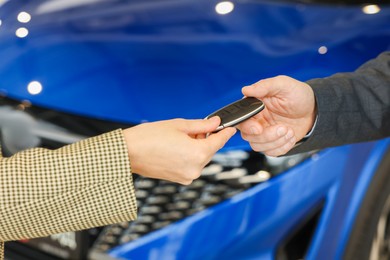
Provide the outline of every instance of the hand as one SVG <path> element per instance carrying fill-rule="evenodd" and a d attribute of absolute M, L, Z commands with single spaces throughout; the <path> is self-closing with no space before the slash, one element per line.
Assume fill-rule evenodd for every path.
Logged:
<path fill-rule="evenodd" d="M 245 96 L 250 96 L 255 97 L 263 101 L 265 105 L 265 109 L 255 116 L 239 125 L 238 128 L 240 129 L 242 138 L 250 143 L 253 150 L 258 151 L 270 156 L 278 156 L 286 153 L 301 139 L 310 131 L 314 123 L 316 116 L 316 108 L 314 92 L 309 85 L 286 76 L 277 76 L 277 77 L 261 80 L 254 84 L 243 88 L 242 91 Z"/>
<path fill-rule="evenodd" d="M 227 128 L 217 133 L 212 134 L 206 138 L 206 134 L 214 131 L 220 123 L 220 117 L 214 117 L 207 120 L 192 120 L 176 119 L 143 124 L 123 130 L 128 149 L 132 171 L 146 177 L 162 179 L 187 185 L 200 176 L 202 170 L 211 159 L 214 154 L 225 145 L 225 144 L 236 132 L 236 128 Z"/>

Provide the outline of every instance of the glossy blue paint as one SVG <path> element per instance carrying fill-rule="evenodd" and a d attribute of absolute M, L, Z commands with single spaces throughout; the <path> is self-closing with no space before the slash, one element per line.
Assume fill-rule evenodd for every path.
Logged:
<path fill-rule="evenodd" d="M 341 259 L 358 210 L 370 181 L 378 166 L 384 154 L 389 147 L 389 141 L 385 140 L 375 143 L 376 142 L 347 146 L 350 150 L 349 154 L 345 159 L 344 169 L 342 169 L 343 174 L 339 176 L 338 181 L 329 194 L 327 200 L 327 207 L 322 215 L 325 221 L 321 221 L 317 234 L 308 253 L 307 259 Z M 329 163 L 327 171 L 331 171 L 336 167 L 340 167 L 340 165 Z"/>
<path fill-rule="evenodd" d="M 274 259 L 277 247 L 315 206 L 323 202 L 323 210 L 309 250 L 306 259 L 341 259 L 342 255 L 353 221 L 370 179 L 382 157 L 385 150 L 389 148 L 389 139 L 375 143 L 369 143 L 340 147 L 336 149 L 329 149 L 318 154 L 294 168 L 271 180 L 242 193 L 227 201 L 157 232 L 152 233 L 136 241 L 114 249 L 110 254 L 115 257 L 127 259 Z"/>
<path fill-rule="evenodd" d="M 389 37 L 390 8 L 385 8 L 377 15 L 364 15 L 359 7 L 340 7 L 308 5 L 262 1 L 235 2 L 235 9 L 228 15 L 219 15 L 214 10 L 217 1 L 200 0 L 182 1 L 100 1 L 90 4 L 80 1 L 78 6 L 60 9 L 47 1 L 25 1 L 24 5 L 13 1 L 7 2 L 0 8 L 0 55 L 2 59 L 0 66 L 0 93 L 16 99 L 28 100 L 37 105 L 58 110 L 101 119 L 130 123 L 176 118 L 202 118 L 218 108 L 242 97 L 241 87 L 255 82 L 262 78 L 285 74 L 304 80 L 309 78 L 326 76 L 341 71 L 353 70 L 368 59 L 389 48 Z M 39 81 L 44 89 L 38 94 L 32 95 L 26 90 L 30 81 Z M 237 135 L 229 143 L 227 148 L 249 148 Z M 17 21 L 16 17 L 21 10 L 31 14 L 31 21 L 25 24 Z M 18 38 L 14 32 L 21 27 L 27 28 L 30 32 L 25 38 Z M 318 51 L 321 46 L 326 46 L 328 51 L 322 56 Z"/>
<path fill-rule="evenodd" d="M 332 7 L 261 1 L 235 2 L 235 8 L 232 13 L 222 16 L 213 11 L 217 1 L 194 0 L 190 1 L 117 1 L 109 3 L 102 1 L 61 10 L 50 9 L 50 1 L 26 1 L 25 5 L 9 1 L 0 10 L 2 22 L 0 29 L 0 53 L 2 60 L 0 67 L 0 90 L 12 97 L 29 100 L 33 103 L 56 109 L 99 118 L 125 122 L 138 122 L 165 119 L 175 117 L 202 118 L 220 106 L 241 97 L 240 88 L 265 77 L 286 74 L 302 79 L 324 76 L 340 71 L 349 71 L 389 47 L 389 34 L 390 10 L 386 7 L 377 15 L 364 15 L 359 7 Z M 27 90 L 28 83 L 35 80 L 42 82 L 43 90 L 39 95 L 31 95 Z M 19 11 L 28 11 L 33 18 L 26 25 L 15 20 Z M 30 30 L 26 38 L 15 37 L 16 29 L 23 26 Z M 323 55 L 318 53 L 319 46 L 326 46 L 329 52 Z"/>
<path fill-rule="evenodd" d="M 304 80 L 315 77 L 322 77 L 341 71 L 351 71 L 367 60 L 390 48 L 390 7 L 385 7 L 376 15 L 364 15 L 359 7 L 307 5 L 273 1 L 234 1 L 235 7 L 232 13 L 222 16 L 214 12 L 217 1 L 201 0 L 168 0 L 154 1 L 135 0 L 131 1 L 97 1 L 92 4 L 80 1 L 78 6 L 54 10 L 50 1 L 8 1 L 0 9 L 0 93 L 19 100 L 29 100 L 34 104 L 53 109 L 105 120 L 134 123 L 179 117 L 190 118 L 202 118 L 219 107 L 241 97 L 240 88 L 262 78 L 285 74 Z M 325 150 L 300 165 L 225 202 L 189 218 L 112 251 L 111 256 L 132 259 L 272 259 L 277 247 L 314 207 L 323 202 L 324 208 L 306 259 L 338 259 L 342 254 L 356 213 L 372 175 L 389 143 L 385 141 L 368 143 Z M 32 96 L 27 90 L 27 85 L 33 80 L 41 82 L 43 89 L 41 93 Z M 26 25 L 15 20 L 19 11 L 28 11 L 33 17 Z M 249 148 L 238 136 L 228 144 L 231 149 Z M 15 31 L 22 26 L 30 30 L 26 38 L 15 37 Z M 327 54 L 318 54 L 321 46 L 327 47 Z"/>
<path fill-rule="evenodd" d="M 369 155 L 365 159 L 364 166 L 360 172 L 359 177 L 354 186 L 353 192 L 350 196 L 348 211 L 346 212 L 345 221 L 344 220 L 345 225 L 343 228 L 340 238 L 341 243 L 337 246 L 337 250 L 336 254 L 340 259 L 342 256 L 343 250 L 346 245 L 353 227 L 354 220 L 358 212 L 360 206 L 364 198 L 371 181 L 375 174 L 376 170 L 379 166 L 385 153 L 389 151 L 390 140 L 388 139 L 381 142 L 376 143 Z M 353 170 L 349 170 L 350 174 L 354 174 Z M 347 177 L 345 181 L 345 183 L 348 183 Z"/>

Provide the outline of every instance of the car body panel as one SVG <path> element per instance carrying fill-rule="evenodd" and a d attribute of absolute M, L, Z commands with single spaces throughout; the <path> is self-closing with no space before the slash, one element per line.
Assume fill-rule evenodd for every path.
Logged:
<path fill-rule="evenodd" d="M 274 259 L 277 248 L 286 237 L 312 209 L 324 202 L 323 210 L 309 250 L 306 259 L 341 259 L 346 242 L 356 213 L 368 184 L 367 179 L 371 178 L 389 144 L 389 139 L 381 142 L 367 143 L 340 147 L 323 151 L 283 174 L 242 193 L 220 204 L 161 230 L 146 236 L 132 243 L 126 244 L 111 251 L 110 256 L 127 259 Z"/>
<path fill-rule="evenodd" d="M 240 88 L 263 78 L 284 74 L 303 80 L 315 77 L 327 76 L 340 71 L 350 71 L 389 47 L 389 8 L 385 6 L 379 14 L 369 15 L 363 13 L 360 6 L 347 7 L 343 6 L 310 5 L 262 1 L 236 1 L 234 11 L 223 16 L 216 13 L 215 6 L 218 2 L 201 0 L 177 1 L 91 1 L 80 1 L 76 6 L 64 5 L 61 9 L 48 1 L 26 1 L 25 5 L 7 1 L 0 10 L 2 23 L 0 33 L 0 53 L 3 58 L 0 68 L 0 91 L 4 94 L 17 99 L 27 100 L 45 107 L 106 120 L 135 123 L 180 117 L 187 118 L 203 118 L 220 107 L 242 97 Z M 44 89 L 38 94 L 32 95 L 26 88 L 31 81 L 39 81 Z M 31 22 L 21 23 L 15 19 L 20 11 L 31 13 Z M 15 35 L 16 29 L 26 27 L 30 33 L 21 39 Z M 228 144 L 237 148 L 246 145 L 238 137 Z M 326 54 L 318 53 L 321 47 L 326 48 Z"/>
<path fill-rule="evenodd" d="M 6 49 L 8 58 L 3 64 L 3 78 L 13 78 L 17 75 L 21 77 L 19 82 L 4 82 L 2 88 L 8 94 L 33 101 L 53 108 L 69 110 L 68 102 L 73 100 L 66 94 L 66 90 L 81 96 L 90 96 L 88 100 L 74 106 L 73 111 L 94 116 L 106 117 L 111 116 L 113 120 L 135 121 L 164 119 L 172 115 L 199 116 L 196 111 L 200 109 L 197 102 L 213 103 L 215 98 L 264 77 L 276 75 L 283 72 L 302 78 L 313 77 L 310 72 L 310 67 L 318 71 L 316 76 L 323 76 L 340 71 L 353 69 L 375 53 L 365 57 L 360 53 L 354 57 L 350 52 L 338 52 L 336 47 L 343 48 L 353 38 L 363 34 L 366 38 L 372 27 L 381 27 L 386 20 L 379 17 L 372 18 L 362 14 L 358 8 L 325 12 L 324 8 L 317 11 L 325 16 L 324 20 L 333 20 L 341 24 L 343 19 L 351 18 L 350 27 L 334 31 L 335 27 L 316 20 L 315 8 L 299 12 L 298 7 L 261 6 L 263 15 L 247 27 L 253 29 L 235 32 L 233 25 L 234 19 L 228 23 L 222 19 L 211 20 L 205 31 L 198 32 L 190 26 L 184 27 L 182 34 L 174 33 L 176 28 L 172 26 L 172 32 L 151 34 L 137 33 L 143 26 L 158 27 L 152 23 L 144 25 L 127 33 L 125 25 L 110 31 L 87 27 L 94 19 L 93 12 L 83 19 L 62 18 L 69 13 L 56 13 L 48 17 L 33 16 L 29 35 L 22 39 L 16 37 L 9 43 L 13 48 Z M 44 78 L 45 69 L 50 69 L 51 74 L 47 81 L 42 81 L 44 88 L 40 95 L 31 96 L 26 87 L 30 81 Z M 109 90 L 115 101 L 124 108 L 135 103 L 133 110 L 129 107 L 130 114 L 118 109 L 117 113 L 111 114 L 110 100 L 106 99 L 105 90 Z M 169 106 L 162 111 L 156 111 L 140 102 L 139 97 L 147 94 L 151 95 L 150 101 L 158 105 Z M 336 48 L 337 55 L 330 50 L 326 57 L 319 55 L 317 49 L 322 45 Z M 163 98 L 168 101 L 177 100 L 174 106 L 177 110 L 171 109 L 168 102 L 157 102 Z M 212 28 L 213 23 L 219 22 L 224 30 Z M 322 37 L 314 36 L 314 29 L 322 32 Z M 276 12 L 275 18 L 267 20 L 261 17 L 269 17 Z M 319 68 L 318 64 L 328 64 L 329 68 Z M 309 62 L 299 70 L 299 66 L 302 61 Z M 387 47 L 382 40 L 374 43 Z M 176 27 L 180 26 L 184 21 L 178 19 Z M 193 95 L 188 96 L 188 89 L 194 90 Z M 377 31 L 373 35 L 387 33 L 382 28 L 383 32 Z M 343 13 L 342 20 L 333 19 Z M 3 27 L 7 26 L 8 20 L 3 20 Z M 254 27 L 263 23 L 268 26 Z M 318 23 L 308 26 L 313 20 Z M 14 30 L 5 31 L 13 35 Z M 68 68 L 64 73 L 62 66 Z M 364 46 L 364 38 L 360 44 Z M 189 102 L 192 106 L 184 106 Z M 102 103 L 108 104 L 101 108 Z M 77 27 L 72 30 L 71 25 Z M 91 92 L 91 85 L 95 91 Z"/>
<path fill-rule="evenodd" d="M 123 123 L 136 123 L 180 117 L 187 118 L 203 118 L 211 112 L 241 97 L 241 87 L 265 78 L 283 74 L 302 80 L 328 76 L 334 73 L 352 71 L 369 59 L 390 48 L 390 7 L 384 5 L 378 14 L 372 15 L 363 14 L 361 6 L 344 6 L 320 5 L 278 1 L 234 1 L 234 11 L 225 15 L 215 13 L 216 1 L 197 0 L 133 1 L 52 1 L 5 1 L 0 9 L 0 57 L 0 94 L 20 101 L 27 100 L 37 106 L 82 116 Z M 372 177 L 390 143 L 387 139 L 382 141 L 343 146 L 320 151 L 298 165 L 228 200 L 135 241 L 116 248 L 109 253 L 113 258 L 134 259 L 274 259 L 279 246 L 316 207 L 323 207 L 307 253 L 307 259 L 341 259 L 357 212 Z M 250 149 L 238 134 L 224 149 Z M 28 90 L 28 84 L 33 81 L 41 82 L 42 92 L 31 94 Z M 22 10 L 31 14 L 31 22 L 19 23 L 16 18 Z M 28 36 L 20 38 L 15 35 L 16 30 L 22 27 L 28 28 Z"/>

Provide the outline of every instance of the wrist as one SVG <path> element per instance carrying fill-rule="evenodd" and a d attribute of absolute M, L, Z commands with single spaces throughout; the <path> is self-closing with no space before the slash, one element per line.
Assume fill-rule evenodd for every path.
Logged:
<path fill-rule="evenodd" d="M 312 134 L 313 133 L 317 123 L 318 117 L 315 113 L 314 118 L 314 122 L 313 122 L 311 127 L 309 131 L 307 133 L 303 138 L 304 139 L 308 139 Z"/>
<path fill-rule="evenodd" d="M 133 130 L 132 128 L 128 128 L 123 130 L 123 132 L 126 148 L 127 146 L 128 156 L 130 161 L 131 169 L 132 172 L 138 173 L 139 169 L 136 168 L 138 168 L 137 163 L 138 162 L 137 155 L 136 150 L 137 152 L 136 145 L 136 140 L 134 140 L 133 135 Z"/>
<path fill-rule="evenodd" d="M 306 124 L 307 126 L 306 133 L 296 144 L 296 145 L 300 145 L 301 144 L 311 137 L 314 131 L 318 120 L 317 107 L 316 101 L 314 97 L 313 100 L 313 109 L 309 116 L 308 117 L 308 123 Z M 314 91 L 313 93 L 313 98 L 314 96 Z"/>
<path fill-rule="evenodd" d="M 311 96 L 311 112 L 308 117 L 308 121 L 306 135 L 302 138 L 305 139 L 309 138 L 312 134 L 315 128 L 317 121 L 318 117 L 317 114 L 317 104 L 314 92 L 310 86 L 308 84 L 311 93 L 310 98 Z"/>

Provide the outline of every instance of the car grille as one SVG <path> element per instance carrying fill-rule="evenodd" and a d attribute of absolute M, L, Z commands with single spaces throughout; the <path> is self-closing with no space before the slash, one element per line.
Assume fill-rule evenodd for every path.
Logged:
<path fill-rule="evenodd" d="M 119 223 L 103 227 L 63 235 L 63 241 L 73 239 L 72 243 L 81 244 L 89 250 L 78 250 L 76 245 L 69 249 L 69 243 L 62 243 L 58 236 L 23 241 L 23 246 L 29 246 L 45 252 L 57 259 L 77 259 L 94 258 L 98 255 L 103 255 L 117 246 L 134 241 L 146 235 L 222 202 L 260 183 L 267 181 L 280 173 L 302 161 L 308 156 L 304 154 L 282 158 L 269 158 L 260 153 L 242 150 L 229 150 L 215 155 L 212 160 L 204 169 L 201 176 L 190 185 L 184 186 L 166 181 L 146 178 L 134 174 L 134 179 L 138 208 L 138 217 L 135 221 Z M 96 135 L 119 128 L 127 128 L 135 125 L 88 118 L 34 106 L 27 102 L 21 102 L 4 97 L 0 97 L 0 121 L 2 149 L 5 156 L 9 156 L 19 151 L 33 147 L 42 147 L 53 149 Z M 12 243 L 10 249 L 18 250 L 18 244 Z M 30 259 L 34 259 L 34 255 L 29 254 Z"/>

